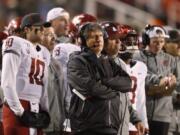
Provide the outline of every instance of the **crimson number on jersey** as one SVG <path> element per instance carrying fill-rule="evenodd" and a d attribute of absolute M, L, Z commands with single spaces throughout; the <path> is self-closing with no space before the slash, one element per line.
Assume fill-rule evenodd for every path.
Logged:
<path fill-rule="evenodd" d="M 30 59 L 32 59 L 30 72 L 29 75 L 29 80 L 31 84 L 33 84 L 42 85 L 43 87 L 43 81 L 44 73 L 45 63 L 42 61 L 38 59 L 32 58 Z"/>
<path fill-rule="evenodd" d="M 131 78 L 133 86 L 131 90 L 132 96 L 130 100 L 132 104 L 136 102 L 135 101 L 136 93 L 135 93 L 137 86 L 137 78 L 135 76 L 131 76 Z"/>
<path fill-rule="evenodd" d="M 8 38 L 6 41 L 5 48 L 6 46 L 6 49 L 11 47 L 14 39 L 12 38 Z"/>
<path fill-rule="evenodd" d="M 55 56 L 59 56 L 60 54 L 61 47 L 57 47 L 54 51 L 55 52 Z"/>

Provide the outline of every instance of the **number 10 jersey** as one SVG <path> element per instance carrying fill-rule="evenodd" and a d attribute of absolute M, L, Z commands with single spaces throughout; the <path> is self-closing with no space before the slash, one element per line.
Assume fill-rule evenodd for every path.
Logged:
<path fill-rule="evenodd" d="M 2 81 L 2 85 L 5 95 L 6 100 L 10 102 L 15 104 L 16 103 L 12 100 L 18 99 L 14 96 L 18 96 L 19 99 L 30 101 L 40 102 L 40 99 L 45 91 L 46 86 L 47 72 L 47 68 L 49 64 L 50 56 L 49 51 L 44 47 L 40 45 L 34 45 L 30 42 L 22 38 L 14 36 L 12 36 L 7 38 L 3 45 L 3 47 L 2 52 L 3 56 Z M 10 92 L 16 94 L 10 94 Z"/>

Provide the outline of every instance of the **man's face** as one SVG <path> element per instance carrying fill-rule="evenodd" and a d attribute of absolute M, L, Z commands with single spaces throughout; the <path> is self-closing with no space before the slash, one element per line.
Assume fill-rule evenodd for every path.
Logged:
<path fill-rule="evenodd" d="M 108 39 L 107 44 L 104 49 L 105 49 L 106 53 L 111 56 L 117 55 L 119 51 L 121 46 L 121 42 L 119 38 L 116 38 L 112 39 Z"/>
<path fill-rule="evenodd" d="M 104 41 L 103 34 L 101 30 L 96 30 L 88 32 L 88 36 L 86 40 L 87 47 L 91 49 L 96 55 L 99 55 L 103 49 L 104 45 Z"/>
<path fill-rule="evenodd" d="M 61 36 L 67 36 L 69 31 L 69 17 L 67 16 L 62 16 L 57 18 L 51 21 L 53 22 L 51 24 L 54 29 L 55 33 L 58 37 Z"/>
<path fill-rule="evenodd" d="M 170 42 L 168 43 L 166 43 L 164 47 L 167 53 L 168 53 L 174 56 L 180 56 L 180 43 L 176 43 Z"/>
<path fill-rule="evenodd" d="M 50 51 L 52 51 L 54 47 L 55 43 L 55 38 L 56 38 L 54 30 L 52 27 L 47 27 L 49 28 L 44 28 L 44 31 L 42 35 L 41 34 L 41 38 L 42 42 L 41 41 L 42 45 L 43 45 Z"/>
<path fill-rule="evenodd" d="M 149 50 L 151 52 L 155 54 L 159 53 L 162 49 L 165 43 L 165 38 L 163 37 L 154 37 L 150 39 Z"/>
<path fill-rule="evenodd" d="M 41 41 L 41 36 L 43 32 L 43 26 L 32 26 L 26 29 L 26 31 L 27 39 L 32 42 L 35 43 L 40 43 Z"/>

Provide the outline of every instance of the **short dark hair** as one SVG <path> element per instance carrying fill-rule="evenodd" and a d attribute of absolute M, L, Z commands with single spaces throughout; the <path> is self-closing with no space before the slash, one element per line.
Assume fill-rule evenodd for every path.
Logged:
<path fill-rule="evenodd" d="M 98 30 L 102 31 L 104 38 L 105 36 L 104 37 L 105 34 L 104 29 L 100 26 L 102 25 L 97 24 L 99 23 L 90 22 L 85 24 L 80 28 L 79 35 L 79 36 L 81 40 L 83 46 L 86 46 L 86 41 L 88 37 L 89 32 L 95 31 Z"/>
<path fill-rule="evenodd" d="M 180 41 L 180 33 L 176 30 L 169 30 L 168 32 L 170 37 L 171 38 L 167 39 L 167 42 L 179 43 Z"/>
<path fill-rule="evenodd" d="M 88 37 L 88 33 L 94 31 L 98 30 L 102 32 L 103 34 L 104 32 L 103 28 L 98 24 L 96 23 L 91 23 L 85 27 L 84 32 L 84 36 L 87 40 Z"/>

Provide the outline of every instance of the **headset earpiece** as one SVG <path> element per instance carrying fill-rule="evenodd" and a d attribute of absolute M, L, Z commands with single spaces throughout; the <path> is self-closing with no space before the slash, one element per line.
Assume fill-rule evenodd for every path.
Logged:
<path fill-rule="evenodd" d="M 150 43 L 150 39 L 147 33 L 145 32 L 147 31 L 143 31 L 142 36 L 142 43 L 145 47 L 146 46 Z"/>

